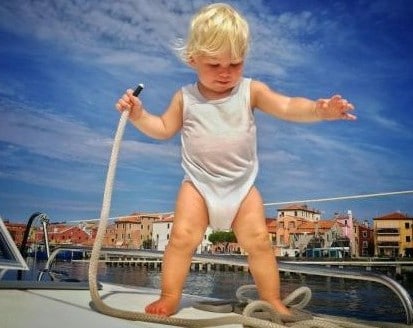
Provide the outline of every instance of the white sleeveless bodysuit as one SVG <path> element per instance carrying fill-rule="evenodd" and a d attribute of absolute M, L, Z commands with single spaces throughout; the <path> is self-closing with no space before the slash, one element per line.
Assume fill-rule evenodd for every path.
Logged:
<path fill-rule="evenodd" d="M 250 104 L 250 87 L 251 79 L 243 78 L 228 97 L 217 100 L 207 100 L 199 92 L 197 83 L 183 87 L 183 124 L 181 136 L 182 146 L 182 166 L 185 172 L 185 180 L 191 181 L 203 197 L 208 208 L 209 224 L 213 229 L 224 230 L 230 229 L 241 203 L 253 185 L 258 171 L 258 164 L 256 146 L 256 129 L 254 117 Z"/>

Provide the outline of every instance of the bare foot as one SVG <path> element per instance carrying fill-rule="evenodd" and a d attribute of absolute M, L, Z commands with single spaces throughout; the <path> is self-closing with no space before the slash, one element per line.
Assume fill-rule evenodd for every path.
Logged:
<path fill-rule="evenodd" d="M 158 300 L 150 304 L 145 307 L 145 312 L 151 314 L 159 315 L 164 316 L 168 316 L 172 315 L 176 313 L 179 305 L 179 299 L 177 299 L 173 297 L 161 296 Z"/>
<path fill-rule="evenodd" d="M 277 312 L 278 313 L 282 315 L 287 315 L 287 316 L 292 314 L 290 310 L 280 301 L 276 301 L 271 303 Z"/>

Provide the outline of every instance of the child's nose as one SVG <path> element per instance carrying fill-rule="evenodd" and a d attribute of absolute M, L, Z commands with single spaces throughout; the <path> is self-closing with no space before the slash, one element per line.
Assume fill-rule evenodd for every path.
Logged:
<path fill-rule="evenodd" d="M 222 76 L 228 76 L 230 73 L 230 68 L 229 66 L 225 67 L 223 66 L 220 71 L 219 74 Z"/>

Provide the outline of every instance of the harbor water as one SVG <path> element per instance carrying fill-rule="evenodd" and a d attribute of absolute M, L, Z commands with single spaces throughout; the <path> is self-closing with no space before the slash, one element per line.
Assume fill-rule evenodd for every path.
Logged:
<path fill-rule="evenodd" d="M 360 281 L 338 278 L 303 275 L 281 273 L 281 290 L 283 298 L 301 286 L 308 286 L 312 291 L 312 298 L 306 309 L 313 312 L 332 315 L 347 316 L 363 319 L 398 322 L 405 322 L 405 311 L 398 297 L 389 288 L 374 282 Z M 224 299 L 235 299 L 235 291 L 241 286 L 254 283 L 251 276 L 248 272 L 208 271 L 210 272 L 191 271 L 188 276 L 184 293 Z M 144 267 L 133 266 L 113 267 L 101 263 L 98 272 L 98 281 L 109 282 L 134 286 L 142 286 L 154 288 L 160 288 L 161 271 L 157 269 L 148 269 Z M 86 281 L 88 274 L 88 263 L 82 262 L 62 262 L 56 263 L 53 269 L 62 272 L 62 278 L 68 277 Z M 400 276 L 398 282 L 413 296 L 413 273 L 407 272 Z M 30 272 L 25 273 L 24 279 L 35 279 L 35 269 Z M 39 268 L 43 267 L 40 262 Z"/>

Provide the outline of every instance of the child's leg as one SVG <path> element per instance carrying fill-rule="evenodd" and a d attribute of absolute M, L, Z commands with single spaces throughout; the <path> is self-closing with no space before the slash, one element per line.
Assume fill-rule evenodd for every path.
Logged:
<path fill-rule="evenodd" d="M 162 315 L 167 316 L 174 314 L 178 308 L 182 292 L 193 254 L 202 239 L 208 224 L 207 210 L 202 197 L 191 183 L 184 181 L 178 194 L 173 225 L 169 242 L 164 254 L 162 268 L 162 273 L 161 294 L 158 300 L 148 305 L 145 309 L 147 313 Z"/>
<path fill-rule="evenodd" d="M 280 282 L 277 264 L 271 247 L 267 228 L 265 222 L 265 214 L 262 199 L 257 189 L 254 186 L 242 203 L 232 226 L 234 232 L 240 244 L 248 254 L 248 259 L 250 270 L 254 279 L 260 298 L 272 304 L 277 311 L 282 314 L 290 314 L 289 310 L 284 306 L 281 300 L 280 289 Z"/>

